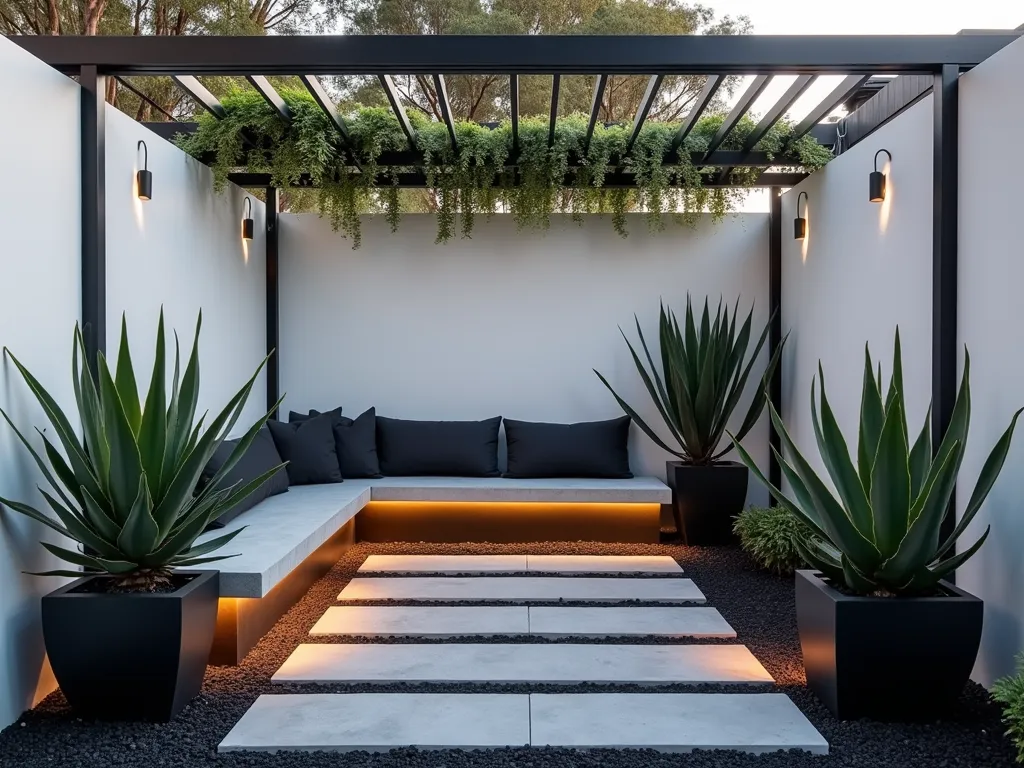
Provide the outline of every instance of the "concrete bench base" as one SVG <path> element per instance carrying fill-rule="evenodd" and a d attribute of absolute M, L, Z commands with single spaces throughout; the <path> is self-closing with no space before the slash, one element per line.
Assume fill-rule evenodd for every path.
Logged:
<path fill-rule="evenodd" d="M 325 575 L 355 542 L 355 521 L 351 520 L 306 558 L 267 594 L 261 598 L 223 597 L 219 599 L 216 631 L 209 664 L 231 666 L 239 664 L 257 643 L 292 606 L 298 602 L 314 583 Z"/>
<path fill-rule="evenodd" d="M 539 541 L 580 541 L 646 543 L 658 543 L 660 527 L 660 503 L 552 503 L 413 501 L 371 501 L 356 517 L 357 540 L 371 542 L 437 542 L 441 543 L 480 542 L 505 543 Z"/>

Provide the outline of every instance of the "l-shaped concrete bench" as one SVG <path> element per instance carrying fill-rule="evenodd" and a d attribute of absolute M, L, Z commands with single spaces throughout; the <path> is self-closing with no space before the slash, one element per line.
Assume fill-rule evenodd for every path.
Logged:
<path fill-rule="evenodd" d="M 657 478 L 607 479 L 524 479 L 429 477 L 392 477 L 368 480 L 347 480 L 343 483 L 290 487 L 289 492 L 268 498 L 218 530 L 203 535 L 199 542 L 244 527 L 223 551 L 238 556 L 216 563 L 221 576 L 217 634 L 210 662 L 217 664 L 237 664 L 270 628 L 328 570 L 354 541 L 488 541 L 492 542 L 570 540 L 634 542 L 658 542 L 661 505 L 671 503 L 671 490 Z"/>

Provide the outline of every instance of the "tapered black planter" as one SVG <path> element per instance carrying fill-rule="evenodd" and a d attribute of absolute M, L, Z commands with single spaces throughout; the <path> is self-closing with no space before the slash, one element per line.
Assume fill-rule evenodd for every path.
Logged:
<path fill-rule="evenodd" d="M 175 591 L 161 594 L 111 594 L 74 591 L 95 576 L 78 580 L 42 597 L 42 623 L 47 654 L 59 686 L 73 709 L 81 716 L 114 719 L 170 721 L 200 690 L 214 635 L 219 595 L 218 572 L 181 572 L 191 580 Z"/>
<path fill-rule="evenodd" d="M 863 597 L 844 594 L 830 586 L 814 571 L 796 572 L 796 601 L 798 626 L 808 686 L 837 718 L 846 719 L 865 717 L 878 720 L 905 721 L 932 719 L 948 711 L 959 697 L 970 676 L 979 649 L 983 619 L 983 601 L 953 585 L 942 582 L 943 595 L 928 597 Z"/>
<path fill-rule="evenodd" d="M 746 467 L 736 462 L 722 462 L 710 465 L 692 465 L 670 460 L 667 464 L 667 483 L 673 491 L 673 516 L 684 544 L 703 546 L 733 544 L 735 540 L 732 528 L 735 517 L 742 511 L 746 498 L 749 473 Z"/>

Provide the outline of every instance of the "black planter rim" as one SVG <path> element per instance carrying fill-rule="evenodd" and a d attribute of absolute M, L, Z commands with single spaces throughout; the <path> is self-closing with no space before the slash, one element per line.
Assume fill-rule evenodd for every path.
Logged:
<path fill-rule="evenodd" d="M 725 468 L 746 468 L 741 462 L 722 460 L 706 464 L 696 464 L 679 460 L 670 460 L 665 463 L 669 467 L 684 467 L 698 469 Z"/>
<path fill-rule="evenodd" d="M 156 593 L 140 592 L 110 593 L 78 593 L 70 591 L 94 579 L 108 578 L 108 576 L 91 574 L 75 580 L 49 593 L 43 597 L 60 597 L 66 599 L 88 599 L 92 600 L 101 599 L 161 599 L 178 600 L 183 599 L 209 581 L 220 576 L 218 571 L 181 571 L 175 570 L 173 574 L 179 576 L 193 577 L 189 582 L 173 592 L 160 592 Z"/>
<path fill-rule="evenodd" d="M 939 582 L 940 588 L 946 591 L 945 595 L 887 597 L 877 597 L 846 594 L 836 589 L 829 584 L 821 572 L 811 569 L 800 569 L 796 571 L 796 578 L 803 578 L 825 594 L 834 602 L 852 602 L 885 604 L 926 602 L 930 603 L 974 601 L 981 603 L 981 599 L 969 592 L 945 580 Z"/>

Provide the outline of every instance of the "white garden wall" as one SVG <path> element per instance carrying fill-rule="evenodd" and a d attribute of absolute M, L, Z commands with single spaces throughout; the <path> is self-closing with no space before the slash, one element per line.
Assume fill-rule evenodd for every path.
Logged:
<path fill-rule="evenodd" d="M 250 242 L 242 241 L 240 231 L 245 191 L 230 184 L 222 193 L 212 191 L 213 177 L 211 170 L 116 109 L 108 106 L 106 157 L 107 214 L 107 342 L 110 357 L 116 360 L 122 313 L 126 313 L 133 358 L 138 368 L 148 371 L 152 365 L 158 316 L 162 305 L 170 344 L 174 342 L 170 332 L 176 329 L 181 340 L 183 365 L 191 348 L 197 314 L 204 311 L 200 342 L 202 380 L 198 413 L 211 409 L 211 419 L 249 378 L 265 355 L 265 205 L 251 196 L 256 237 Z M 134 192 L 135 174 L 144 159 L 136 144 L 141 139 L 148 145 L 148 166 L 153 175 L 153 198 L 146 202 L 138 200 Z M 265 412 L 265 377 L 261 373 L 237 429 L 241 430 Z M 139 385 L 148 386 L 148 376 Z"/>
<path fill-rule="evenodd" d="M 783 415 L 792 437 L 810 462 L 827 478 L 816 445 L 810 413 L 811 382 L 817 376 L 819 360 L 824 370 L 829 400 L 849 444 L 856 446 L 865 344 L 869 343 L 874 361 L 882 360 L 884 381 L 891 372 L 894 331 L 899 326 L 903 352 L 904 378 L 910 423 L 917 429 L 922 424 L 931 398 L 932 102 L 929 96 L 783 195 L 782 332 L 791 332 L 783 360 Z M 877 149 L 886 148 L 893 154 L 892 167 L 886 167 L 889 185 L 885 203 L 868 202 L 868 178 Z M 798 194 L 807 191 L 807 238 L 794 241 L 792 225 Z"/>
<path fill-rule="evenodd" d="M 768 318 L 768 217 L 762 213 L 733 216 L 716 225 L 706 216 L 695 230 L 670 224 L 668 231 L 650 234 L 642 216 L 630 216 L 628 239 L 619 239 L 607 218 L 588 217 L 581 227 L 566 217 L 555 217 L 548 232 L 519 231 L 509 215 L 479 221 L 472 238 L 435 246 L 435 219 L 428 215 L 406 215 L 397 234 L 391 234 L 382 218 L 364 218 L 364 243 L 358 251 L 315 215 L 281 217 L 281 304 L 282 390 L 288 393 L 285 409 L 331 408 L 341 404 L 349 415 L 375 405 L 379 415 L 419 419 L 480 419 L 500 414 L 509 418 L 563 422 L 605 419 L 621 415 L 620 408 L 592 371 L 596 367 L 651 423 L 660 423 L 617 327 L 636 340 L 633 313 L 637 313 L 656 356 L 659 299 L 682 313 L 687 291 L 702 304 L 706 295 L 748 308 L 756 300 L 755 321 L 760 329 Z M 663 476 L 666 455 L 634 427 L 630 446 L 634 472 Z M 767 460 L 767 427 L 763 422 L 747 438 L 755 456 Z M 761 488 L 751 490 L 755 499 L 766 500 Z"/>
<path fill-rule="evenodd" d="M 971 353 L 972 420 L 970 436 L 958 487 L 958 508 L 964 510 L 984 459 L 1018 408 L 1024 407 L 1024 332 L 1019 298 L 1024 280 L 1024 213 L 1019 180 L 1024 176 L 1024 159 L 1017 153 L 999 151 L 1007 145 L 1006 127 L 1024 123 L 1024 94 L 1019 85 L 1024 66 L 1024 40 L 1017 41 L 960 78 L 960 116 L 959 337 Z M 1019 427 L 1005 469 L 984 507 L 961 542 L 968 546 L 991 524 L 992 532 L 979 554 L 958 571 L 958 583 L 985 600 L 985 626 L 981 653 L 974 677 L 985 684 L 1011 671 L 1014 656 L 1024 648 L 1024 429 Z"/>
<path fill-rule="evenodd" d="M 74 399 L 70 369 L 72 330 L 80 315 L 80 201 L 79 86 L 0 37 L 0 89 L 25 119 L 0 120 L 0 143 L 4 148 L 2 165 L 5 182 L 0 188 L 0 284 L 4 292 L 0 307 L 0 344 L 17 356 L 45 385 L 62 406 L 73 407 Z M 54 686 L 46 665 L 39 623 L 40 596 L 64 583 L 61 579 L 35 577 L 24 574 L 59 566 L 38 544 L 48 530 L 6 508 L 0 510 L 0 728 L 9 724 Z M 0 496 L 31 503 L 41 500 L 35 486 L 43 480 L 11 428 L 5 423 L 0 424 Z M 41 444 L 32 427 L 44 427 L 47 421 L 7 355 L 0 362 L 0 405 L 38 448 Z"/>

